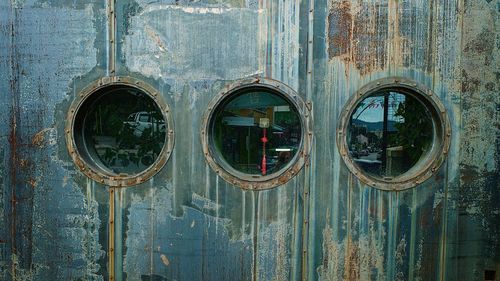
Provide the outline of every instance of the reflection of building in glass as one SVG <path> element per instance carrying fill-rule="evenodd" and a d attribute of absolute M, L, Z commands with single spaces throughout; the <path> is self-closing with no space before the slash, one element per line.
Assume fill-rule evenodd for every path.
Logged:
<path fill-rule="evenodd" d="M 279 96 L 274 94 L 258 92 L 251 92 L 237 97 L 228 103 L 217 113 L 214 125 L 214 139 L 216 147 L 221 153 L 224 158 L 232 167 L 241 172 L 252 174 L 268 174 L 277 171 L 286 165 L 293 157 L 297 151 L 300 143 L 300 120 L 298 114 L 286 100 Z"/>
<path fill-rule="evenodd" d="M 365 145 L 368 145 L 368 138 L 365 136 L 361 134 L 360 134 L 356 136 L 357 142 L 357 143 Z"/>
<path fill-rule="evenodd" d="M 381 177 L 388 176 L 397 176 L 408 171 L 428 148 L 426 144 L 430 143 L 432 136 L 432 130 L 431 119 L 426 110 L 420 102 L 414 98 L 401 93 L 393 92 L 386 92 L 373 96 L 369 96 L 359 103 L 351 117 L 348 137 L 350 153 L 356 163 L 366 171 Z"/>

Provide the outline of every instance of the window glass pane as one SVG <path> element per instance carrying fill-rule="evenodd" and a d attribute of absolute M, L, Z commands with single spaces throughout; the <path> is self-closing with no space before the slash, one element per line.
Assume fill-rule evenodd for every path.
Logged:
<path fill-rule="evenodd" d="M 398 176 L 410 170 L 423 157 L 430 151 L 434 133 L 431 115 L 425 106 L 413 96 L 393 91 L 389 91 L 372 95 L 362 100 L 353 112 L 350 120 L 348 136 L 349 153 L 355 163 L 364 171 L 373 176 L 385 178 L 390 178 Z"/>
<path fill-rule="evenodd" d="M 237 96 L 222 106 L 215 115 L 213 126 L 213 136 L 215 147 L 229 165 L 240 172 L 257 175 L 265 175 L 277 172 L 286 166 L 296 154 L 300 146 L 301 132 L 300 117 L 294 106 L 281 96 L 273 93 L 257 91 L 252 91 Z"/>
<path fill-rule="evenodd" d="M 84 139 L 89 153 L 96 163 L 104 169 L 116 174 L 134 175 L 143 171 L 154 163 L 161 151 L 166 141 L 166 123 L 160 110 L 154 101 L 146 94 L 136 89 L 122 87 L 105 92 L 90 105 L 83 124 Z"/>

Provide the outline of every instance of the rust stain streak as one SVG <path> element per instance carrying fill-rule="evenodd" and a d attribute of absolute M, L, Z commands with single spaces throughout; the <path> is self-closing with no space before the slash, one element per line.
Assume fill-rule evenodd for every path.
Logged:
<path fill-rule="evenodd" d="M 11 252 L 13 256 L 17 254 L 16 238 L 17 228 L 17 197 L 16 190 L 18 173 L 17 175 L 18 148 L 19 130 L 18 132 L 19 100 L 19 96 L 17 95 L 19 87 L 19 83 L 18 78 L 19 68 L 17 56 L 18 56 L 15 46 L 15 42 L 14 38 L 15 34 L 15 25 L 17 17 L 17 12 L 15 8 L 11 6 L 11 10 L 10 35 L 11 44 L 10 57 L 11 72 L 10 85 L 10 93 L 12 96 L 12 101 L 10 117 L 10 130 L 8 139 L 9 143 L 9 170 L 10 174 L 11 196 L 10 202 L 11 204 L 10 225 L 11 237 Z M 17 275 L 16 268 L 16 263 L 12 261 L 12 277 L 15 281 Z"/>
<path fill-rule="evenodd" d="M 164 254 L 161 254 L 160 257 L 162 261 L 162 262 L 165 266 L 169 266 L 170 265 L 170 261 L 169 260 Z"/>
<path fill-rule="evenodd" d="M 115 215 L 115 187 L 109 187 L 109 219 L 108 248 L 108 267 L 109 281 L 113 281 L 115 276 L 115 255 L 114 251 L 115 245 L 115 225 L 114 221 Z"/>

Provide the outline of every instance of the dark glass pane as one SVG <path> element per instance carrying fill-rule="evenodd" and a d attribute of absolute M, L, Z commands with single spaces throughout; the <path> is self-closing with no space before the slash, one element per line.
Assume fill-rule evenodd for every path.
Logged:
<path fill-rule="evenodd" d="M 300 115 L 292 104 L 279 95 L 267 92 L 254 91 L 239 95 L 231 100 L 218 110 L 214 117 L 213 130 L 213 138 L 216 148 L 227 163 L 240 172 L 257 175 L 265 175 L 274 173 L 285 167 L 296 154 L 299 148 L 301 137 Z"/>
<path fill-rule="evenodd" d="M 348 135 L 349 154 L 360 168 L 373 176 L 385 178 L 390 178 L 398 176 L 410 170 L 430 150 L 433 139 L 433 123 L 429 112 L 423 104 L 412 96 L 402 93 L 392 91 L 374 94 L 364 99 L 359 103 L 351 117 Z"/>
<path fill-rule="evenodd" d="M 154 101 L 146 94 L 136 89 L 125 87 L 108 90 L 90 104 L 87 113 L 84 118 L 83 125 L 84 140 L 89 154 L 100 168 L 111 173 L 133 175 L 141 172 L 154 163 L 161 151 L 166 141 L 166 123 L 160 110 Z"/>

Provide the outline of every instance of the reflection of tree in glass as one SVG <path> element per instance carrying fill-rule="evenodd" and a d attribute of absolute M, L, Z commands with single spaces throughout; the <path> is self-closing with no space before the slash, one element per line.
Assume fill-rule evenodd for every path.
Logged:
<path fill-rule="evenodd" d="M 403 146 L 404 150 L 407 154 L 411 162 L 410 164 L 413 165 L 418 161 L 423 153 L 428 150 L 432 140 L 433 134 L 433 129 L 431 119 L 426 110 L 420 102 L 414 98 L 407 95 L 404 102 L 400 103 L 395 115 L 402 118 L 404 122 L 399 122 L 394 125 L 397 129 L 397 133 L 393 135 L 391 141 L 399 145 Z"/>
<path fill-rule="evenodd" d="M 128 167 L 126 171 L 130 172 L 130 162 L 135 163 L 138 168 L 140 163 L 147 166 L 152 164 L 159 154 L 165 141 L 165 123 L 162 114 L 150 97 L 145 94 L 132 90 L 116 89 L 105 94 L 95 101 L 88 115 L 88 123 L 85 127 L 87 136 L 91 136 L 95 148 L 102 162 L 107 166 L 117 172 L 125 172 L 116 170 L 116 166 L 123 167 Z M 136 120 L 129 122 L 130 117 L 139 112 L 143 113 L 147 120 L 140 125 Z"/>

